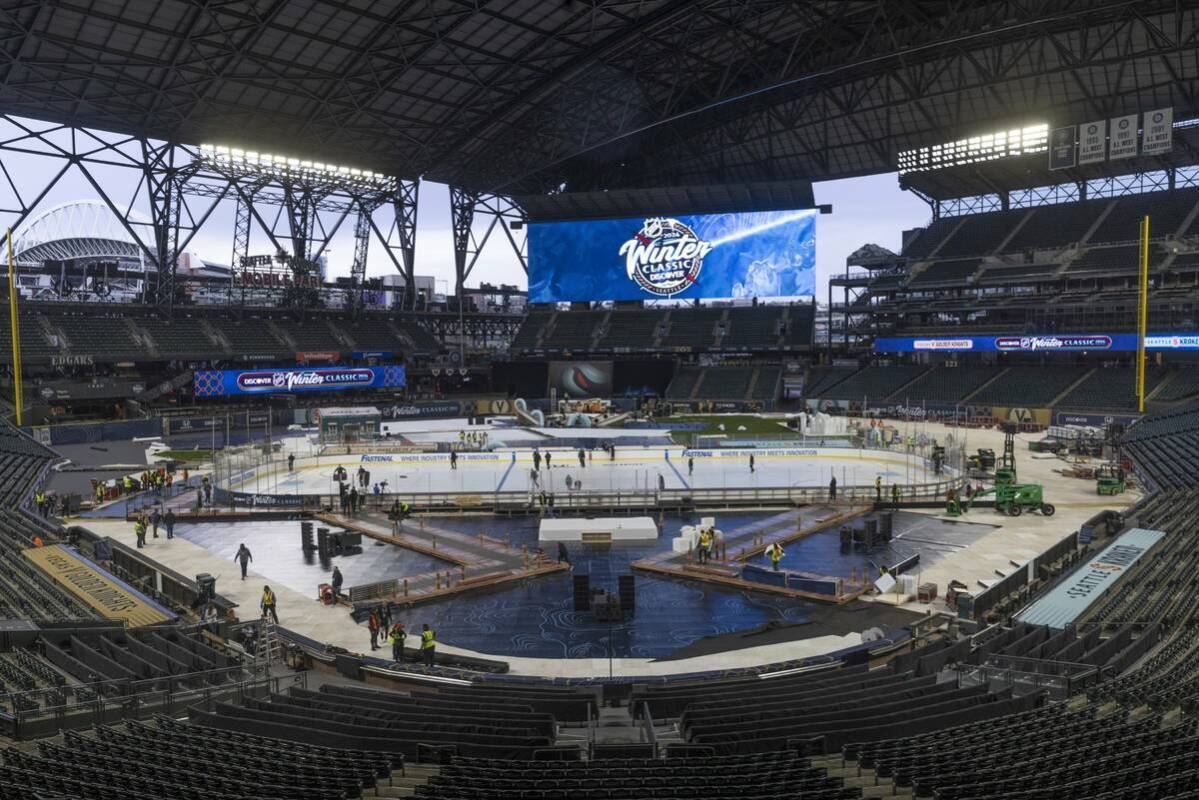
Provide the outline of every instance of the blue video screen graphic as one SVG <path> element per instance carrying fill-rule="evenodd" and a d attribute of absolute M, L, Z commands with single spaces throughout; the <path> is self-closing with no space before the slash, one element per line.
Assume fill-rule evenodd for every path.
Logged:
<path fill-rule="evenodd" d="M 398 388 L 407 385 L 404 365 L 385 365 L 372 367 L 344 366 L 312 368 L 270 368 L 246 370 L 197 370 L 194 374 L 194 393 L 196 397 L 212 397 L 254 394 L 273 394 L 322 391 L 327 392 L 361 389 Z"/>
<path fill-rule="evenodd" d="M 529 300 L 535 302 L 813 296 L 815 288 L 815 244 L 816 210 L 775 211 L 537 223 L 528 225 L 529 273 Z"/>
<path fill-rule="evenodd" d="M 1137 335 L 1124 333 L 1083 333 L 1069 334 L 939 337 L 880 337 L 874 341 L 873 350 L 878 353 L 922 352 L 1090 352 L 1103 351 L 1128 352 L 1137 350 Z M 1151 333 L 1146 335 L 1146 349 L 1150 351 L 1199 351 L 1199 332 L 1179 333 Z"/>

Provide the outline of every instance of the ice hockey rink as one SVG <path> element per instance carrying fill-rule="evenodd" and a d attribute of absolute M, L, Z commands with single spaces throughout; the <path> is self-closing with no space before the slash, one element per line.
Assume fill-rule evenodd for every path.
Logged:
<path fill-rule="evenodd" d="M 462 450 L 453 464 L 448 452 L 404 452 L 414 445 L 459 444 L 458 427 L 441 422 L 439 431 L 418 423 L 420 429 L 395 435 L 394 453 L 382 442 L 369 453 L 330 455 L 330 447 L 321 456 L 312 437 L 293 437 L 286 440 L 272 467 L 243 472 L 230 488 L 245 492 L 280 494 L 336 494 L 335 468 L 344 466 L 352 484 L 360 467 L 369 471 L 369 490 L 379 483 L 381 493 L 478 493 L 501 492 L 640 491 L 692 489 L 826 487 L 834 476 L 839 487 L 870 487 L 880 478 L 884 486 L 929 483 L 939 480 L 920 453 L 895 450 L 854 449 L 813 438 L 809 447 L 800 440 L 788 447 L 747 449 L 688 449 L 671 442 L 668 430 L 541 429 L 476 426 L 467 430 L 488 433 L 488 450 Z M 286 453 L 296 454 L 294 470 L 286 470 Z M 540 469 L 535 469 L 535 453 L 541 457 Z M 600 445 L 615 445 L 613 454 Z M 574 446 L 560 446 L 568 438 Z"/>

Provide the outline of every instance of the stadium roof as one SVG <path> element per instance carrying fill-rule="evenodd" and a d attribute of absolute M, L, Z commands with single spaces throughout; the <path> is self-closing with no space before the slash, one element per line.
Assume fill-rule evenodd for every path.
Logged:
<path fill-rule="evenodd" d="M 893 170 L 898 150 L 1033 120 L 1073 122 L 1168 105 L 1195 110 L 1198 12 L 1189 3 L 1143 0 L 1123 2 L 1040 0 L 925 2 L 918 0 L 492 0 L 228 0 L 214 4 L 179 0 L 31 0 L 0 4 L 0 112 L 181 142 L 213 142 L 509 193 L 665 186 L 844 177 Z"/>

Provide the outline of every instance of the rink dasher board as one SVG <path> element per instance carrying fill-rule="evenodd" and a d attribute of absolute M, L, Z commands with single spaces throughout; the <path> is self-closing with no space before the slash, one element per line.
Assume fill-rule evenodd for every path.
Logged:
<path fill-rule="evenodd" d="M 905 463 L 925 460 L 919 454 L 887 450 L 835 448 L 810 448 L 716 449 L 695 450 L 649 447 L 631 448 L 617 451 L 615 461 L 652 462 L 714 459 L 783 458 L 819 458 L 823 459 L 891 461 Z M 297 459 L 297 464 L 309 470 L 315 466 L 348 466 L 382 464 L 450 463 L 450 453 L 404 453 L 382 454 L 377 453 L 342 456 L 323 456 Z M 457 452 L 458 464 L 481 464 L 534 463 L 533 453 L 551 454 L 556 462 L 564 464 L 577 459 L 578 450 L 569 448 L 522 448 L 482 452 Z M 593 453 L 587 463 L 607 463 L 612 460 L 605 452 Z"/>

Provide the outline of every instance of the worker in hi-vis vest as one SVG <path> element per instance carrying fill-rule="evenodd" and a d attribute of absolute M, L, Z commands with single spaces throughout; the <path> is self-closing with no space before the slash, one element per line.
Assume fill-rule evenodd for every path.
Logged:
<path fill-rule="evenodd" d="M 279 622 L 276 609 L 276 598 L 273 592 L 269 586 L 264 586 L 261 602 L 262 617 L 265 621 L 269 614 L 275 624 Z"/>
<path fill-rule="evenodd" d="M 772 566 L 775 571 L 778 571 L 780 562 L 784 554 L 784 551 L 781 545 L 777 541 L 770 544 L 767 549 L 767 555 L 769 556 Z"/>
<path fill-rule="evenodd" d="M 422 626 L 421 639 L 421 654 L 424 665 L 433 666 L 436 647 L 436 642 L 434 633 L 427 623 Z"/>

